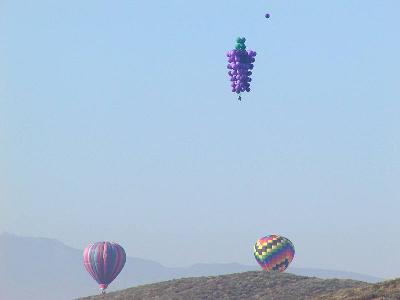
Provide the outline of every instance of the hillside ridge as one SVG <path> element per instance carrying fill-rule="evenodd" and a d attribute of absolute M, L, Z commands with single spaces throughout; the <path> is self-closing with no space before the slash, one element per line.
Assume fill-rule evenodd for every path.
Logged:
<path fill-rule="evenodd" d="M 314 277 L 299 276 L 287 273 L 269 273 L 261 271 L 250 271 L 248 272 L 217 276 L 197 277 L 178 279 L 152 284 L 139 286 L 116 292 L 114 292 L 104 295 L 81 298 L 81 300 L 139 300 L 143 299 L 150 300 L 183 300 L 190 299 L 194 300 L 207 299 L 221 299 L 225 300 L 254 299 L 285 300 L 295 299 L 299 300 L 314 299 L 324 299 L 328 294 L 331 298 L 337 293 L 344 293 L 349 290 L 360 290 L 372 288 L 373 284 L 353 280 L 333 279 L 321 279 Z"/>

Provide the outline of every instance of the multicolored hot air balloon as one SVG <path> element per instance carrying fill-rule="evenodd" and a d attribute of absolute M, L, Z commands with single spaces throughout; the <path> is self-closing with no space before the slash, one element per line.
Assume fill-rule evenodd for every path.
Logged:
<path fill-rule="evenodd" d="M 89 244 L 85 249 L 83 253 L 83 258 L 84 266 L 88 272 L 94 279 L 98 283 L 103 294 L 104 294 L 109 284 L 116 278 L 123 268 L 126 261 L 126 254 L 123 248 L 119 245 L 115 243 L 111 242 L 98 242 L 93 244 Z"/>
<path fill-rule="evenodd" d="M 277 271 L 282 272 L 286 270 L 286 269 L 293 259 L 295 254 L 295 250 L 293 245 L 291 241 L 287 238 L 276 235 L 270 235 L 265 237 L 264 237 L 257 240 L 254 247 L 254 255 L 256 260 L 262 268 L 266 271 Z"/>

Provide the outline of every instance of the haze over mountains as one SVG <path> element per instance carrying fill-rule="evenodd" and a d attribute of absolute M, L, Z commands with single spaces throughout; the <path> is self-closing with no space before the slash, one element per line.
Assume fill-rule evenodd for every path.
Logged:
<path fill-rule="evenodd" d="M 94 294 L 98 292 L 96 284 L 83 268 L 82 263 L 82 251 L 65 245 L 57 240 L 42 238 L 21 237 L 3 232 L 0 236 L 0 299 L 15 300 L 55 300 L 70 299 Z M 117 279 L 111 286 L 111 290 L 122 289 L 142 284 L 152 283 L 179 278 L 218 275 L 249 271 L 258 269 L 258 265 L 248 266 L 235 263 L 227 264 L 196 264 L 189 267 L 175 268 L 166 267 L 154 261 L 138 258 L 128 257 L 125 267 Z M 290 268 L 289 272 L 294 274 L 324 278 L 346 278 L 369 282 L 378 282 L 379 278 L 354 273 L 346 272 L 311 269 L 302 269 Z"/>

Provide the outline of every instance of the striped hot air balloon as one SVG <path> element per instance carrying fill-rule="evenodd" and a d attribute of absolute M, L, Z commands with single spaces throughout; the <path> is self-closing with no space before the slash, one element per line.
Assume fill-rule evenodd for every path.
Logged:
<path fill-rule="evenodd" d="M 276 235 L 270 235 L 265 237 L 264 237 L 257 240 L 254 247 L 254 255 L 256 260 L 261 267 L 266 271 L 277 271 L 282 272 L 286 270 L 286 269 L 293 259 L 295 254 L 295 250 L 293 245 L 291 241 L 287 238 Z"/>
<path fill-rule="evenodd" d="M 103 294 L 110 283 L 116 278 L 123 268 L 126 261 L 126 254 L 123 248 L 119 245 L 115 243 L 111 242 L 98 242 L 93 244 L 89 244 L 85 249 L 83 253 L 83 257 L 84 267 L 99 285 Z"/>

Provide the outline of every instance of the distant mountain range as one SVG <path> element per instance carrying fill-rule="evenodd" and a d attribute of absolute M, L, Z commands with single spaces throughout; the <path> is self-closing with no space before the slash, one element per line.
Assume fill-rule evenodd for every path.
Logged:
<path fill-rule="evenodd" d="M 15 300 L 68 300 L 98 293 L 95 283 L 82 267 L 82 251 L 67 246 L 56 240 L 41 238 L 21 237 L 10 234 L 4 233 L 0 235 L 0 299 Z M 175 268 L 166 267 L 154 261 L 137 258 L 128 257 L 125 267 L 115 282 L 111 285 L 111 290 L 122 289 L 139 285 L 187 277 L 193 277 L 219 275 L 256 270 L 258 266 L 248 266 L 235 263 L 225 264 L 196 264 L 189 267 Z M 291 268 L 289 272 L 293 274 L 323 278 L 332 278 L 351 279 L 369 282 L 379 282 L 380 278 L 348 272 L 313 269 L 301 269 Z"/>

